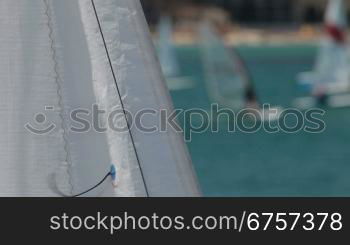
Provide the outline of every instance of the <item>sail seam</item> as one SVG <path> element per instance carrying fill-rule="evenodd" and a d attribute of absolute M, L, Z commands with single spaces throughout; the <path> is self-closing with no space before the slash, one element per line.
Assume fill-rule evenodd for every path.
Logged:
<path fill-rule="evenodd" d="M 50 49 L 51 49 L 52 59 L 54 63 L 55 83 L 56 83 L 58 100 L 59 112 L 59 116 L 61 120 L 61 126 L 63 130 L 62 134 L 64 145 L 65 159 L 64 161 L 67 165 L 67 174 L 69 177 L 69 184 L 71 193 L 73 193 L 73 189 L 74 189 L 72 181 L 70 167 L 72 164 L 71 154 L 68 140 L 64 114 L 64 107 L 62 91 L 61 80 L 59 69 L 59 64 L 57 58 L 56 44 L 54 38 L 54 32 L 53 23 L 51 15 L 49 0 L 43 0 L 45 7 L 45 14 L 48 19 L 47 25 L 49 29 Z"/>
<path fill-rule="evenodd" d="M 103 31 L 101 25 L 101 24 L 96 8 L 94 0 L 91 0 L 92 5 L 96 18 L 98 26 L 103 42 L 107 57 L 112 74 L 116 88 L 120 101 L 122 109 L 124 113 L 125 118 L 129 133 L 131 141 L 135 154 L 140 171 L 142 180 L 143 180 L 146 196 L 149 197 L 149 192 L 145 179 L 144 173 L 141 164 L 140 160 L 134 139 L 134 137 L 131 131 L 131 127 L 127 116 L 125 107 L 121 94 L 114 70 L 110 56 L 105 38 L 104 37 Z"/>

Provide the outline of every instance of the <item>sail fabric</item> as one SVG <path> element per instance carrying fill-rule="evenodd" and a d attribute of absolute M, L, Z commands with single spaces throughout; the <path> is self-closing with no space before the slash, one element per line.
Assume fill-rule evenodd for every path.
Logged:
<path fill-rule="evenodd" d="M 169 17 L 162 17 L 160 21 L 158 33 L 159 33 L 159 57 L 162 69 L 163 72 L 166 77 L 173 77 L 179 75 L 179 66 L 177 62 L 176 55 L 173 44 L 172 39 L 172 25 L 171 18 Z"/>
<path fill-rule="evenodd" d="M 99 134 L 92 131 L 81 134 L 75 134 L 69 131 L 69 109 L 74 108 L 90 108 L 96 101 L 93 88 L 90 60 L 77 1 L 52 1 L 48 0 L 18 1 L 5 0 L 0 2 L 1 20 L 0 28 L 1 36 L 0 44 L 1 60 L 0 73 L 1 81 L 1 119 L 0 128 L 1 132 L 0 151 L 0 196 L 70 196 L 90 188 L 106 175 L 109 170 L 111 162 L 108 151 L 108 147 L 105 135 Z M 30 132 L 25 127 L 29 122 L 32 128 L 43 129 L 55 124 L 55 129 L 49 133 L 43 134 Z M 101 192 L 111 196 L 113 191 L 111 185 L 106 185 L 104 189 L 98 188 L 89 194 L 94 195 Z M 39 113 L 40 117 L 34 117 Z"/>
<path fill-rule="evenodd" d="M 144 110 L 152 110 L 157 112 L 157 116 L 146 116 L 142 119 L 144 125 L 158 128 L 157 132 L 149 133 L 132 127 L 130 133 L 135 147 L 134 151 L 137 155 L 139 168 L 141 170 L 147 196 L 176 196 L 200 196 L 200 191 L 189 154 L 181 133 L 170 127 L 164 132 L 160 132 L 160 124 L 159 115 L 160 111 L 166 111 L 171 113 L 174 109 L 171 100 L 152 41 L 139 0 L 100 0 L 95 2 L 98 13 L 100 17 L 102 30 L 104 34 L 108 49 L 111 55 L 113 69 L 116 75 L 116 82 L 122 91 L 124 104 L 127 110 L 133 115 Z"/>
<path fill-rule="evenodd" d="M 346 36 L 345 31 L 346 33 L 347 24 L 346 9 L 344 5 L 343 0 L 330 0 L 326 13 L 325 17 L 325 21 L 326 29 L 328 36 L 336 42 L 341 43 L 345 42 Z"/>
<path fill-rule="evenodd" d="M 212 101 L 226 107 L 232 108 L 236 110 L 242 109 L 245 105 L 245 95 L 247 86 L 249 86 L 249 81 L 247 72 L 239 57 L 235 53 L 228 49 L 213 28 L 207 21 L 201 24 L 200 30 L 201 42 L 202 40 L 201 48 L 208 92 Z"/>
<path fill-rule="evenodd" d="M 16 0 L 1 0 L 0 5 L 0 82 L 1 86 L 0 97 L 0 196 L 74 196 L 87 190 L 101 181 L 109 172 L 112 164 L 117 167 L 117 188 L 113 187 L 111 178 L 82 196 L 165 196 L 169 195 L 188 196 L 198 195 L 199 191 L 186 148 L 180 136 L 174 132 L 161 134 L 146 135 L 142 132 L 118 131 L 110 129 L 100 132 L 94 128 L 79 133 L 71 130 L 72 127 L 81 128 L 82 124 L 77 124 L 71 120 L 70 112 L 76 109 L 89 110 L 90 114 L 83 117 L 93 126 L 95 122 L 104 129 L 110 121 L 109 113 L 123 109 L 123 105 L 133 113 L 148 106 L 153 106 L 157 110 L 171 107 L 150 42 L 150 38 L 138 0 L 81 0 L 77 1 L 65 0 Z M 112 119 L 112 125 L 127 129 L 128 119 L 123 115 Z M 91 116 L 93 104 L 106 112 L 96 119 Z M 49 129 L 53 124 L 55 128 L 44 134 L 30 132 L 26 126 L 30 126 L 35 129 Z M 107 54 L 108 52 L 115 74 L 115 81 Z"/>
<path fill-rule="evenodd" d="M 327 72 L 334 70 L 340 72 L 345 69 L 345 71 L 349 63 L 349 47 L 346 41 L 346 34 L 347 24 L 346 9 L 344 5 L 343 0 L 330 0 L 326 13 L 325 17 L 325 21 L 326 37 L 321 46 L 321 52 L 319 60 L 320 64 L 317 64 L 317 70 L 320 72 L 324 71 L 326 67 L 328 67 Z"/>
<path fill-rule="evenodd" d="M 30 133 L 23 127 L 27 122 L 31 122 L 35 113 L 41 112 L 46 105 L 58 106 L 53 63 L 50 44 L 49 31 L 47 25 L 47 17 L 45 13 L 45 7 L 42 1 L 5 1 L 0 1 L 0 52 L 1 56 L 0 63 L 0 82 L 1 86 L 0 95 L 0 163 L 1 167 L 0 174 L 0 195 L 4 196 L 55 195 L 54 191 L 48 190 L 48 176 L 65 160 L 62 145 L 63 139 L 59 133 L 53 134 L 49 137 L 40 137 Z M 59 118 L 56 113 L 52 113 L 48 119 L 59 124 Z M 61 187 L 69 192 L 69 186 Z M 22 36 L 26 36 L 25 41 Z"/>
<path fill-rule="evenodd" d="M 300 79 L 302 83 L 309 83 L 316 86 L 319 84 L 328 86 L 331 88 L 336 84 L 340 91 L 350 86 L 350 75 L 349 71 L 350 57 L 350 50 L 346 35 L 347 21 L 344 3 L 342 0 L 330 0 L 327 9 L 325 17 L 325 36 L 321 42 L 320 47 L 315 66 L 314 71 L 310 73 L 306 73 L 302 74 Z M 331 94 L 331 89 L 327 89 Z"/>

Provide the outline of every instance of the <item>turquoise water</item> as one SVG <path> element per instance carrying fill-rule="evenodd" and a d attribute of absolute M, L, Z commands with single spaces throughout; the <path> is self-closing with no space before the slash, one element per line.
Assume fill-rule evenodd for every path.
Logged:
<path fill-rule="evenodd" d="M 203 192 L 205 196 L 350 196 L 350 153 L 348 145 L 350 138 L 350 109 L 329 109 L 324 117 L 327 127 L 325 132 L 318 134 L 309 134 L 302 131 L 295 134 L 288 134 L 284 133 L 270 134 L 261 131 L 255 134 L 235 133 L 229 133 L 224 128 L 217 133 L 209 132 L 193 135 L 192 140 L 188 145 Z M 316 47 L 305 45 L 297 45 L 293 46 L 270 46 L 240 47 L 239 51 L 246 61 L 252 73 L 257 91 L 261 102 L 289 107 L 295 97 L 300 95 L 295 85 L 295 78 L 297 73 L 311 69 L 316 52 Z M 194 107 L 209 110 L 210 102 L 206 93 L 203 75 L 203 70 L 198 47 L 178 47 L 178 56 L 184 75 L 194 76 L 197 85 L 194 89 L 172 92 L 175 108 L 189 109 Z M 187 123 L 182 126 L 187 128 Z"/>

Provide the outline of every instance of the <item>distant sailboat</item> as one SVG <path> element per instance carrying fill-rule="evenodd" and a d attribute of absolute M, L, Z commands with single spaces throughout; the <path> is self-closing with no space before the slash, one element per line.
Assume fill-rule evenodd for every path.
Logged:
<path fill-rule="evenodd" d="M 260 120 L 277 120 L 280 116 L 281 112 L 281 108 L 270 108 L 270 112 L 269 110 L 262 111 L 261 105 L 258 100 L 252 79 L 244 61 L 235 49 L 229 50 L 216 32 L 213 26 L 208 22 L 203 22 L 200 28 L 201 48 L 203 61 L 206 77 L 207 91 L 213 103 L 217 103 L 224 107 L 230 108 L 236 111 L 246 108 L 260 111 Z"/>
<path fill-rule="evenodd" d="M 181 75 L 181 72 L 177 58 L 172 36 L 173 34 L 173 25 L 170 17 L 166 16 L 163 16 L 160 21 L 158 30 L 159 36 L 159 59 L 161 64 L 162 70 L 167 82 L 168 88 L 171 90 L 180 90 L 193 88 L 195 85 L 194 81 L 189 77 L 185 77 Z"/>
<path fill-rule="evenodd" d="M 126 111 L 134 115 L 145 109 L 158 111 L 165 110 L 171 111 L 173 107 L 165 85 L 139 1 L 135 0 L 38 0 L 24 1 L 2 0 L 0 4 L 0 85 L 0 196 L 65 196 L 104 197 L 136 196 L 141 197 L 168 196 L 199 196 L 200 192 L 188 153 L 181 134 L 171 129 L 164 133 L 145 133 L 133 127 Z M 73 125 L 69 112 L 75 109 L 90 109 L 96 104 L 105 112 L 96 119 L 89 119 L 90 126 L 97 124 L 106 130 L 99 131 L 95 128 L 87 128 L 82 132 L 73 131 L 72 127 L 79 128 L 83 125 Z M 145 125 L 160 125 L 157 117 L 145 117 L 143 121 Z M 110 119 L 110 115 L 116 110 L 121 113 Z M 119 130 L 112 129 L 110 123 Z"/>
<path fill-rule="evenodd" d="M 346 9 L 342 0 L 330 0 L 327 9 L 325 16 L 325 35 L 320 45 L 320 49 L 317 58 L 313 72 L 305 72 L 299 75 L 298 80 L 300 85 L 303 90 L 311 93 L 316 99 L 325 104 L 333 105 L 335 107 L 346 106 L 350 105 L 350 97 L 346 100 L 347 95 L 343 95 L 350 92 L 350 47 L 347 38 L 347 24 Z M 314 98 L 302 98 L 297 100 L 297 104 L 303 105 L 306 107 L 317 104 Z M 330 97 L 328 102 L 325 101 L 329 98 L 325 97 Z"/>

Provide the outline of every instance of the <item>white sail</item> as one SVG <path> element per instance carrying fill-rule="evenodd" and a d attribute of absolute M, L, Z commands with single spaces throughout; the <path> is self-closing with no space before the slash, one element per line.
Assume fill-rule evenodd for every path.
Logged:
<path fill-rule="evenodd" d="M 169 90 L 173 91 L 174 90 L 179 90 L 190 89 L 195 87 L 195 83 L 193 79 L 189 77 L 182 76 L 177 57 L 175 47 L 173 41 L 173 24 L 169 16 L 163 16 L 161 19 L 158 27 L 159 39 L 158 45 L 159 47 L 158 55 L 162 70 L 163 73 L 166 79 L 166 83 Z"/>
<path fill-rule="evenodd" d="M 117 187 L 113 187 L 110 178 L 82 196 L 198 196 L 199 192 L 189 156 L 180 134 L 170 130 L 165 133 L 146 134 L 131 127 L 122 133 L 109 129 L 105 132 L 90 130 L 83 133 L 75 133 L 71 130 L 72 122 L 69 117 L 69 111 L 80 108 L 89 109 L 95 104 L 109 113 L 116 109 L 127 110 L 134 115 L 141 109 L 172 110 L 171 102 L 166 90 L 140 5 L 138 0 L 57 0 L 2 0 L 0 4 L 0 81 L 1 87 L 0 120 L 0 196 L 72 196 L 82 193 L 97 184 L 110 170 L 112 164 L 116 165 L 118 178 Z M 45 134 L 33 134 L 25 125 L 42 129 L 55 124 L 55 129 Z M 124 115 L 113 120 L 114 124 L 125 128 L 131 124 Z M 145 116 L 145 125 L 157 125 L 158 119 Z M 97 120 L 101 127 L 108 123 L 107 112 Z"/>
<path fill-rule="evenodd" d="M 317 57 L 315 66 L 313 72 L 302 73 L 299 79 L 301 84 L 309 88 L 314 89 L 321 86 L 328 94 L 348 91 L 350 84 L 350 75 L 349 71 L 350 59 L 350 50 L 346 35 L 347 24 L 346 15 L 346 9 L 342 0 L 330 0 L 325 16 L 325 35 L 322 41 L 321 41 L 319 53 Z"/>
<path fill-rule="evenodd" d="M 328 6 L 326 10 L 325 19 L 325 21 L 326 25 L 331 26 L 338 28 L 342 31 L 344 31 L 347 27 L 346 8 L 345 4 L 344 4 L 343 0 L 329 0 Z"/>
<path fill-rule="evenodd" d="M 158 30 L 159 36 L 159 57 L 162 69 L 163 72 L 166 77 L 171 77 L 178 76 L 179 74 L 179 65 L 177 61 L 176 54 L 175 50 L 174 49 L 172 35 L 173 32 L 172 27 L 172 22 L 170 17 L 164 17 L 166 16 L 162 17 L 160 21 Z"/>
<path fill-rule="evenodd" d="M 235 49 L 229 49 L 215 31 L 214 27 L 210 23 L 205 21 L 201 24 L 200 28 L 201 48 L 204 67 L 206 76 L 207 92 L 212 102 L 232 110 L 235 111 L 247 109 L 256 116 L 255 119 L 262 121 L 274 121 L 279 119 L 282 114 L 282 107 L 277 107 L 265 108 L 259 103 L 253 83 L 248 70 L 244 61 Z"/>
<path fill-rule="evenodd" d="M 248 75 L 239 57 L 236 56 L 232 51 L 228 49 L 213 28 L 208 22 L 203 22 L 200 27 L 201 45 L 202 56 L 206 77 L 207 91 L 212 101 L 226 107 L 237 109 L 241 109 L 245 107 L 246 103 L 245 98 L 246 88 L 249 82 L 248 79 Z"/>

